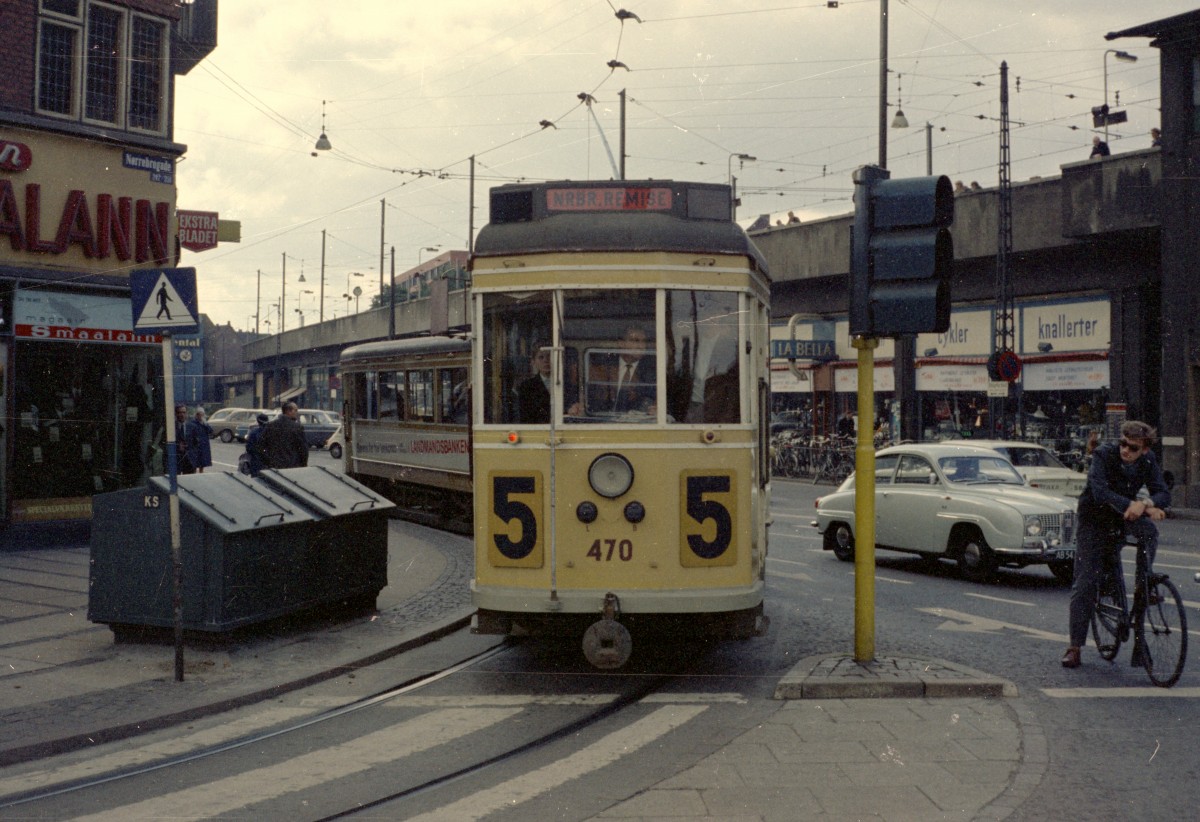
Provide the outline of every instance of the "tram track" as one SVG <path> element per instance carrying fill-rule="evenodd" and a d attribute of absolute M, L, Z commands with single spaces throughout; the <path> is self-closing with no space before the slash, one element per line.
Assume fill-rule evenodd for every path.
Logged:
<path fill-rule="evenodd" d="M 430 685 L 469 667 L 499 655 L 506 649 L 508 642 L 503 640 L 480 653 L 434 672 L 411 679 L 380 693 L 361 698 L 345 705 L 327 710 L 302 720 L 275 727 L 269 730 L 241 736 L 225 742 L 183 754 L 166 758 L 148 765 L 115 770 L 95 777 L 73 780 L 25 794 L 6 797 L 0 796 L 0 811 L 13 807 L 85 790 L 124 779 L 129 779 L 215 756 L 301 730 L 363 710 Z"/>
<path fill-rule="evenodd" d="M 516 647 L 507 639 L 471 657 L 342 706 L 204 747 L 136 766 L 113 769 L 84 778 L 66 780 L 28 792 L 0 797 L 0 817 L 20 806 L 37 811 L 39 802 L 53 807 L 61 800 L 89 805 L 88 791 L 101 791 L 98 806 L 114 795 L 147 795 L 136 779 L 151 779 L 154 787 L 185 782 L 186 766 L 205 767 L 205 760 L 220 762 L 222 756 L 235 762 L 239 751 L 263 749 L 274 740 L 278 748 L 288 749 L 288 744 L 279 745 L 280 738 L 298 734 L 324 724 L 344 720 L 393 700 L 422 700 L 417 692 L 488 663 Z M 582 732 L 639 703 L 685 673 L 694 662 L 681 655 L 673 665 L 655 671 L 621 676 L 615 692 L 592 693 L 589 698 L 580 698 L 578 694 L 552 694 L 539 698 L 551 704 L 585 706 L 583 714 L 574 713 L 528 739 L 512 738 L 513 746 L 494 751 L 480 750 L 475 761 L 450 760 L 443 763 L 441 771 L 416 782 L 368 799 L 361 796 L 352 806 L 308 818 L 339 819 L 377 807 L 417 797 L 467 777 L 475 776 Z M 301 737 L 289 745 L 316 754 L 334 746 L 313 744 L 310 737 Z M 496 697 L 484 697 L 479 701 L 494 705 Z M 445 697 L 425 697 L 432 705 Z M 174 768 L 184 772 L 177 778 L 169 774 Z M 336 751 L 330 750 L 327 757 L 337 759 Z M 275 765 L 284 767 L 287 759 L 280 759 Z M 121 782 L 129 783 L 130 788 L 121 788 Z"/>

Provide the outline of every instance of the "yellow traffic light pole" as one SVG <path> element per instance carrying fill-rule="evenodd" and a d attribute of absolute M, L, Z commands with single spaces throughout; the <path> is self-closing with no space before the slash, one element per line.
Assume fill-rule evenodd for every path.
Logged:
<path fill-rule="evenodd" d="M 858 350 L 858 379 L 857 402 L 858 424 L 855 459 L 855 638 L 854 660 L 860 663 L 873 662 L 875 654 L 875 614 L 874 601 L 875 585 L 875 462 L 874 439 L 874 352 L 878 345 L 878 339 L 855 336 L 851 344 Z"/>

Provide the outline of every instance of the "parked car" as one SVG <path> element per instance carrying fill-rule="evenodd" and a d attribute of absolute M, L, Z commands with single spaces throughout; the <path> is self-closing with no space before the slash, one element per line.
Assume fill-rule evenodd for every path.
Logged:
<path fill-rule="evenodd" d="M 1086 486 L 1087 474 L 1069 468 L 1058 459 L 1051 450 L 1037 443 L 1018 441 L 988 440 L 970 440 L 971 444 L 989 448 L 1006 457 L 1027 482 L 1029 486 L 1054 495 L 1077 498 Z"/>
<path fill-rule="evenodd" d="M 255 424 L 258 413 L 271 413 L 265 409 L 251 409 L 230 407 L 218 410 L 208 417 L 208 422 L 213 431 L 212 436 L 219 438 L 221 442 L 228 443 L 236 438 L 244 440 L 244 436 L 238 433 L 239 426 L 251 427 Z"/>
<path fill-rule="evenodd" d="M 972 581 L 987 581 L 998 566 L 1021 567 L 1044 563 L 1059 581 L 1069 582 L 1072 578 L 1076 531 L 1075 501 L 1030 488 L 1008 460 L 996 452 L 966 444 L 922 443 L 883 448 L 876 455 L 876 547 L 918 554 L 932 560 L 955 559 L 963 576 Z M 853 561 L 855 532 L 855 475 L 851 475 L 835 492 L 817 499 L 814 525 L 823 536 L 823 547 L 843 561 Z"/>
<path fill-rule="evenodd" d="M 303 425 L 306 440 L 309 448 L 322 448 L 333 433 L 341 424 L 341 418 L 339 413 L 317 409 L 299 409 L 298 421 Z M 246 423 L 238 426 L 234 434 L 239 441 L 244 441 L 247 434 L 257 423 L 255 415 Z M 275 419 L 280 412 L 276 410 L 269 413 L 271 421 Z"/>
<path fill-rule="evenodd" d="M 333 459 L 338 460 L 342 458 L 344 450 L 344 431 L 343 427 L 340 423 L 337 428 L 324 444 L 323 448 L 328 450 Z"/>

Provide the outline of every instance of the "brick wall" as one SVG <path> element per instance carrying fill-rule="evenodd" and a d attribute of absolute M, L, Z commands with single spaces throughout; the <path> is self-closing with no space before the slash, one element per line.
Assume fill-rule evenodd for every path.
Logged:
<path fill-rule="evenodd" d="M 33 101 L 36 22 L 36 3 L 28 0 L 0 0 L 0 32 L 4 32 L 3 45 L 0 49 L 0 108 L 27 113 L 32 111 Z"/>

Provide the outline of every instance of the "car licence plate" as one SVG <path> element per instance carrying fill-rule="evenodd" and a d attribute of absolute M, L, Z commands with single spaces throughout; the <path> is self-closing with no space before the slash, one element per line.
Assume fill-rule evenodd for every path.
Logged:
<path fill-rule="evenodd" d="M 1075 549 L 1059 549 L 1054 552 L 1054 559 L 1061 560 L 1072 559 L 1075 553 Z"/>

